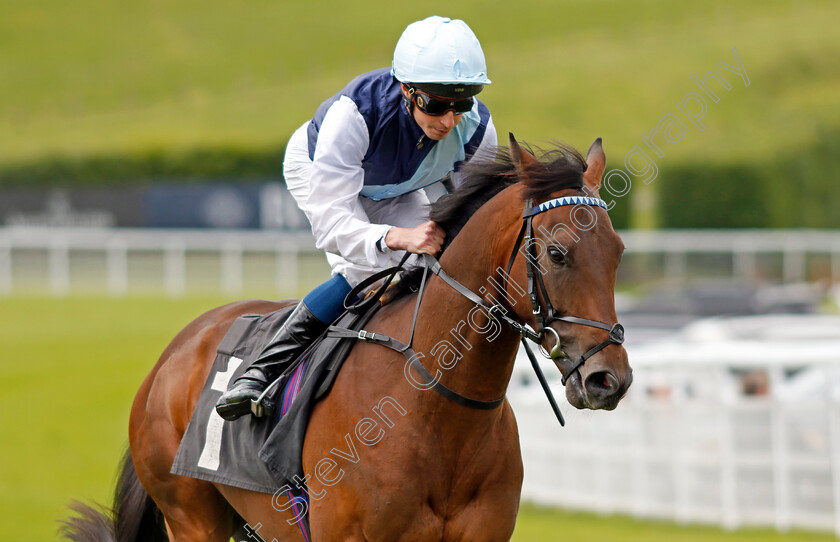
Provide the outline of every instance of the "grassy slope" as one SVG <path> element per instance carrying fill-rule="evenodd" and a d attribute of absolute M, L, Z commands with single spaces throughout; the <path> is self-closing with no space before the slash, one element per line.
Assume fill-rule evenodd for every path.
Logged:
<path fill-rule="evenodd" d="M 127 418 L 134 393 L 156 358 L 174 334 L 196 315 L 224 301 L 220 299 L 190 299 L 178 301 L 150 298 L 138 298 L 125 300 L 72 298 L 61 300 L 34 298 L 0 299 L 0 413 L 0 525 L 4 525 L 4 540 L 53 540 L 57 519 L 66 516 L 65 505 L 72 499 L 108 502 L 112 489 L 112 479 L 127 436 Z M 781 542 L 829 541 L 833 536 L 796 533 L 784 536 L 766 531 L 747 531 L 725 534 L 710 528 L 687 528 L 664 524 L 544 510 L 525 506 L 520 516 L 514 541 L 560 541 L 621 540 L 625 542 L 717 541 L 742 542 L 777 540 Z"/>
<path fill-rule="evenodd" d="M 3 0 L 0 38 L 0 165 L 55 153 L 74 155 L 224 145 L 260 148 L 279 145 L 325 98 L 358 72 L 388 64 L 400 28 L 412 20 L 437 12 L 467 19 L 484 44 L 494 85 L 483 95 L 494 113 L 500 134 L 513 129 L 519 137 L 540 141 L 554 136 L 584 148 L 595 136 L 604 136 L 608 153 L 619 160 L 691 91 L 697 89 L 688 77 L 693 71 L 702 76 L 720 61 L 732 62 L 731 49 L 737 47 L 751 80 L 750 88 L 726 71 L 733 88 L 716 104 L 709 104 L 705 132 L 694 129 L 679 142 L 663 149 L 672 163 L 699 156 L 714 161 L 765 160 L 791 146 L 811 142 L 818 124 L 840 125 L 839 46 L 833 24 L 840 16 L 840 4 L 833 1 L 714 1 L 690 2 L 599 0 L 587 3 L 540 0 L 492 3 L 468 0 L 454 4 L 437 0 L 397 7 L 393 2 L 340 2 L 333 0 L 251 1 L 245 4 L 193 0 L 120 2 L 35 0 Z"/>

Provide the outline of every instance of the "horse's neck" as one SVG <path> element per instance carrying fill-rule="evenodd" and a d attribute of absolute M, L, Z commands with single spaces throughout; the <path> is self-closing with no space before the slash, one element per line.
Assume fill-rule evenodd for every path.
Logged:
<path fill-rule="evenodd" d="M 429 283 L 424 304 L 422 328 L 426 331 L 421 348 L 426 348 L 424 365 L 434 374 L 436 369 L 441 369 L 443 384 L 469 397 L 484 400 L 496 399 L 504 394 L 511 376 L 519 336 L 501 321 L 489 319 L 485 311 L 436 277 Z M 478 210 L 446 250 L 441 260 L 442 268 L 459 282 L 491 303 L 504 298 L 500 291 L 504 288 L 499 269 L 503 270 L 518 231 L 518 212 L 510 210 L 519 202 L 514 192 L 506 190 Z M 455 351 L 461 358 L 453 357 Z"/>

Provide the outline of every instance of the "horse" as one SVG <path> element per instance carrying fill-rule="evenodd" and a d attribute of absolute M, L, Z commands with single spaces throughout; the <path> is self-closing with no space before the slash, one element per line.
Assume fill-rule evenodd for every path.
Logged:
<path fill-rule="evenodd" d="M 415 358 L 426 374 L 461 398 L 491 406 L 473 409 L 436 392 L 400 352 L 360 340 L 349 354 L 328 395 L 314 405 L 305 436 L 302 459 L 308 487 L 310 536 L 295 523 L 298 511 L 272 495 L 170 474 L 170 469 L 215 356 L 216 348 L 235 318 L 247 313 L 263 314 L 291 305 L 292 301 L 243 300 L 214 309 L 195 319 L 172 340 L 139 388 L 130 413 L 129 444 L 118 483 L 114 519 L 88 508 L 77 508 L 82 515 L 67 524 L 65 534 L 74 540 L 169 540 L 175 542 L 227 542 L 234 533 L 267 540 L 364 541 L 503 541 L 512 536 L 519 506 L 523 469 L 515 417 L 505 396 L 520 338 L 527 334 L 548 351 L 564 379 L 566 400 L 577 409 L 614 409 L 632 382 L 632 370 L 620 340 L 613 340 L 618 326 L 614 303 L 615 278 L 623 247 L 597 194 L 606 161 L 599 137 L 584 157 L 571 147 L 561 146 L 539 159 L 511 136 L 510 150 L 490 159 L 474 158 L 464 171 L 466 182 L 431 206 L 431 217 L 446 230 L 446 243 L 438 261 L 443 272 L 424 277 L 419 304 L 416 284 L 382 306 L 365 327 L 369 332 L 404 339 L 411 333 Z M 522 219 L 530 204 L 531 217 Z M 402 283 L 411 285 L 408 273 Z"/>

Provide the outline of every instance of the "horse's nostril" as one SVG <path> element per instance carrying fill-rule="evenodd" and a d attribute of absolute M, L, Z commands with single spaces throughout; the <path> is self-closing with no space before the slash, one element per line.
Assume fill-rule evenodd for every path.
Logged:
<path fill-rule="evenodd" d="M 607 397 L 617 392 L 619 388 L 619 382 L 615 375 L 609 371 L 598 371 L 588 375 L 585 382 L 585 387 L 588 394 L 600 397 Z"/>

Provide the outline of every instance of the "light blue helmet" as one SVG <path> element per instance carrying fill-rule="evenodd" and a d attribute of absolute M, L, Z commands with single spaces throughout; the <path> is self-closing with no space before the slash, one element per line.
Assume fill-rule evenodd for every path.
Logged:
<path fill-rule="evenodd" d="M 479 92 L 482 86 L 492 83 L 487 76 L 486 62 L 480 43 L 465 21 L 433 16 L 409 25 L 402 34 L 395 48 L 391 73 L 399 81 L 405 83 L 467 86 L 467 96 Z"/>

